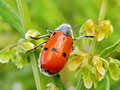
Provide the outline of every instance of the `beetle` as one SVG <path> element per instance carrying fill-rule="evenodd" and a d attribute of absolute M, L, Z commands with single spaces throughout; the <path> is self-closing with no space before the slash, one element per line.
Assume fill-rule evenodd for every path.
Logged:
<path fill-rule="evenodd" d="M 36 49 L 45 43 L 47 44 L 43 47 L 43 48 L 42 52 L 41 52 L 39 60 L 40 62 L 40 71 L 45 74 L 47 75 L 51 75 L 56 74 L 62 70 L 66 63 L 69 57 L 71 50 L 73 46 L 73 40 L 77 40 L 82 38 L 84 37 L 88 37 L 92 38 L 95 36 L 84 35 L 77 37 L 79 38 L 74 39 L 73 36 L 72 29 L 71 25 L 63 23 L 63 24 L 58 26 L 55 30 L 54 32 L 53 32 L 49 30 L 46 31 L 51 34 L 47 34 L 37 38 L 29 36 L 31 38 L 37 40 L 45 37 L 49 37 L 49 40 L 47 42 L 43 42 L 39 44 L 39 45 L 34 48 L 27 51 L 28 52 L 32 51 Z"/>

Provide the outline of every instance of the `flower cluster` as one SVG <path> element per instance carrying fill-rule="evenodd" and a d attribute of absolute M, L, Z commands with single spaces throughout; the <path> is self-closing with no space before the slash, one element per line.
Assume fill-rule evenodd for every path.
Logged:
<path fill-rule="evenodd" d="M 25 39 L 23 38 L 20 39 L 17 44 L 8 46 L 4 48 L 4 49 L 0 51 L 0 62 L 3 63 L 7 63 L 11 60 L 14 64 L 15 62 L 15 65 L 19 68 L 26 67 L 29 63 L 30 62 L 29 58 L 29 54 L 26 54 L 26 51 L 31 49 L 35 47 L 35 45 L 39 44 L 40 42 L 44 42 L 43 41 L 42 39 L 38 40 L 34 40 L 29 37 L 29 36 L 36 37 L 40 36 L 40 33 L 37 31 L 33 29 L 32 29 L 28 30 L 28 31 L 25 36 Z M 39 50 L 35 51 L 39 53 L 40 51 L 40 49 L 37 49 Z"/>
<path fill-rule="evenodd" d="M 111 20 L 104 20 L 100 22 L 96 22 L 90 19 L 88 19 L 85 23 L 80 29 L 80 33 L 79 31 L 80 34 L 89 35 L 94 35 L 96 37 L 97 41 L 101 41 L 102 40 L 106 37 L 108 37 L 109 34 L 110 36 L 113 32 L 113 27 L 110 21 Z"/>
<path fill-rule="evenodd" d="M 77 46 L 75 49 L 75 50 L 72 51 L 71 56 L 73 55 L 74 56 L 68 63 L 66 67 L 66 70 L 71 71 L 73 71 L 78 70 L 80 74 L 81 72 L 83 76 L 84 85 L 85 85 L 87 89 L 88 87 L 88 89 L 92 87 L 92 85 L 93 83 L 95 88 L 97 87 L 97 83 L 102 80 L 105 76 L 105 74 L 108 70 L 111 76 L 114 80 L 118 80 L 119 79 L 120 69 L 118 66 L 120 66 L 120 61 L 116 59 L 110 58 L 110 56 L 107 60 L 103 58 L 102 58 L 98 55 L 94 56 L 88 53 L 85 53 L 79 50 Z M 77 73 L 78 75 L 78 72 Z"/>
<path fill-rule="evenodd" d="M 118 80 L 119 71 L 120 71 L 118 67 L 119 66 L 118 62 L 120 62 L 120 61 L 119 61 L 115 59 L 110 58 L 110 57 L 106 59 L 103 58 L 98 55 L 93 56 L 93 55 L 89 53 L 85 53 L 79 50 L 77 46 L 75 49 L 76 50 L 73 50 L 71 54 L 73 57 L 69 62 L 66 67 L 67 70 L 69 71 L 73 71 L 78 70 L 80 74 L 81 72 L 83 76 L 84 85 L 85 83 L 86 88 L 88 88 L 88 89 L 92 87 L 92 83 L 94 86 L 95 87 L 97 87 L 97 83 L 102 80 L 105 76 L 105 73 L 109 70 L 111 76 L 114 80 Z M 104 20 L 100 22 L 96 22 L 90 19 L 88 19 L 85 23 L 80 29 L 79 33 L 81 34 L 95 36 L 95 38 L 98 42 L 102 40 L 106 37 L 107 37 L 113 33 L 113 27 L 110 21 L 111 20 Z M 78 72 L 77 73 L 78 75 Z"/>

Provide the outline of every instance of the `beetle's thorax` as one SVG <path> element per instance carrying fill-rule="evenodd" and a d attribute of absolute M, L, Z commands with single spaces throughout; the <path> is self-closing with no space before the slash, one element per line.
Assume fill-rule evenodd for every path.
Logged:
<path fill-rule="evenodd" d="M 68 24 L 61 24 L 63 25 L 59 25 L 55 30 L 56 31 L 60 31 L 66 35 L 66 36 L 70 36 L 73 37 L 72 29 L 70 25 Z"/>

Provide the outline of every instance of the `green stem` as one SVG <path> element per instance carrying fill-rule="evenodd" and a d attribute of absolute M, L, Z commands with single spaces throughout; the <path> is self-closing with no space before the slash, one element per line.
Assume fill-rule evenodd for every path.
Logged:
<path fill-rule="evenodd" d="M 102 21 L 103 20 L 104 20 L 106 12 L 107 2 L 107 0 L 103 0 L 102 3 L 100 12 L 98 22 Z M 90 47 L 89 53 L 94 54 L 94 52 L 97 48 L 98 43 L 96 39 L 93 39 L 92 43 Z"/>
<path fill-rule="evenodd" d="M 63 90 L 63 87 L 61 79 L 59 74 L 55 75 L 52 76 L 52 77 L 56 86 L 61 90 Z"/>
<path fill-rule="evenodd" d="M 110 87 L 109 78 L 107 74 L 106 77 L 107 81 L 106 90 L 110 90 Z"/>
<path fill-rule="evenodd" d="M 26 31 L 30 29 L 32 25 L 31 26 L 31 22 L 28 10 L 26 2 L 26 0 L 16 0 L 18 7 L 18 8 L 20 15 L 21 19 L 24 32 L 24 33 L 28 32 Z"/>
<path fill-rule="evenodd" d="M 80 78 L 78 82 L 75 90 L 82 90 L 83 89 L 84 83 L 82 78 L 82 74 L 81 72 Z"/>
<path fill-rule="evenodd" d="M 36 84 L 37 88 L 37 90 L 46 90 L 46 86 L 44 80 L 43 74 L 41 73 L 40 72 L 38 66 L 38 61 L 37 61 L 35 56 L 33 52 L 31 54 L 30 52 L 30 57 L 32 65 L 32 67 L 33 71 Z"/>
<path fill-rule="evenodd" d="M 94 38 L 92 41 L 89 51 L 89 53 L 94 54 L 95 49 L 96 50 L 98 42 L 97 43 L 97 39 Z"/>
<path fill-rule="evenodd" d="M 29 30 L 31 27 L 31 22 L 30 17 L 28 12 L 27 3 L 26 5 L 26 0 L 16 0 L 18 7 L 18 8 L 20 15 L 22 23 L 23 29 L 23 30 L 26 34 L 27 30 Z M 46 86 L 44 80 L 43 74 L 41 73 L 40 72 L 38 66 L 37 58 L 36 57 L 34 53 L 32 53 L 34 52 L 30 53 L 30 58 L 32 65 L 34 75 L 36 84 L 37 90 L 46 90 Z"/>
<path fill-rule="evenodd" d="M 106 12 L 107 2 L 107 0 L 103 0 L 102 3 L 100 12 L 98 22 L 102 21 L 103 20 L 104 20 Z M 97 39 L 94 38 L 91 44 L 89 51 L 89 53 L 94 54 L 94 52 L 96 49 L 98 44 Z M 82 90 L 82 86 L 84 85 L 83 82 L 84 81 L 80 79 L 82 79 L 82 76 L 81 76 L 77 85 L 76 90 Z"/>
<path fill-rule="evenodd" d="M 103 20 L 104 20 L 106 12 L 107 4 L 107 0 L 103 0 L 102 3 L 100 12 L 98 22 L 102 21 Z"/>

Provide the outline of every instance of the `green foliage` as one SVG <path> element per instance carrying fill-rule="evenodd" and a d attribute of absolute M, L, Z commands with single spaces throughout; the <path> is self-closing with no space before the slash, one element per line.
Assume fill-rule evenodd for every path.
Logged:
<path fill-rule="evenodd" d="M 17 29 L 15 30 L 18 30 L 22 35 L 24 38 L 24 33 L 22 29 L 22 26 L 21 21 L 19 16 L 8 4 L 3 1 L 5 0 L 0 0 L 0 15 L 6 20 L 14 27 Z"/>
<path fill-rule="evenodd" d="M 101 52 L 100 57 L 106 58 L 111 54 L 112 54 L 116 52 L 120 52 L 120 39 L 119 41 L 115 43 L 115 44 L 111 46 L 106 48 Z"/>
<path fill-rule="evenodd" d="M 114 7 L 120 1 L 108 1 L 108 3 L 111 3 L 107 6 L 107 0 L 103 0 L 102 7 L 99 16 L 99 20 L 98 17 L 99 9 L 101 2 L 99 1 L 82 1 L 84 0 L 76 1 L 70 1 L 66 0 L 56 1 L 37 0 L 31 1 L 27 1 L 27 5 L 25 0 L 16 0 L 20 16 L 17 14 L 15 5 L 10 3 L 13 1 L 1 0 L 0 1 L 0 15 L 3 18 L 0 17 L 0 25 L 5 26 L 3 25 L 7 26 L 7 24 L 4 24 L 5 20 L 10 23 L 13 27 L 11 31 L 14 31 L 14 29 L 20 32 L 20 34 L 24 37 L 15 42 L 18 44 L 8 46 L 4 48 L 4 49 L 0 51 L 0 62 L 3 63 L 7 63 L 12 61 L 18 68 L 27 67 L 30 65 L 28 65 L 31 61 L 35 80 L 37 88 L 39 90 L 41 89 L 44 90 L 47 83 L 48 88 L 53 90 L 55 89 L 62 88 L 66 88 L 67 90 L 66 82 L 69 82 L 70 79 L 73 84 L 75 88 L 76 86 L 76 90 L 82 89 L 85 85 L 86 88 L 90 88 L 93 90 L 92 85 L 93 84 L 95 89 L 99 90 L 100 90 L 106 87 L 106 90 L 108 90 L 112 88 L 112 84 L 109 84 L 109 80 L 111 82 L 108 77 L 106 81 L 103 85 L 108 84 L 105 86 L 102 86 L 102 85 L 102 80 L 108 74 L 107 72 L 108 70 L 112 79 L 117 80 L 119 79 L 120 70 L 119 65 L 120 67 L 120 61 L 117 59 L 120 59 L 119 54 L 117 57 L 115 53 L 120 51 L 119 40 L 118 42 L 119 37 L 119 33 L 118 28 L 119 27 L 118 22 L 120 18 L 116 16 L 120 14 L 117 11 L 118 7 Z M 54 82 L 51 80 L 49 81 L 55 84 L 49 84 L 48 79 L 52 79 L 45 76 L 39 72 L 38 64 L 37 60 L 39 55 L 37 54 L 39 53 L 41 49 L 39 49 L 34 52 L 27 54 L 26 55 L 26 51 L 32 48 L 40 43 L 44 41 L 45 40 L 41 40 L 35 41 L 28 37 L 30 36 L 39 37 L 41 32 L 42 34 L 45 33 L 47 29 L 56 28 L 57 24 L 54 20 L 55 18 L 60 23 L 66 22 L 66 21 L 74 25 L 78 23 L 82 23 L 83 25 L 79 32 L 83 34 L 83 33 L 87 35 L 96 35 L 98 38 L 93 39 L 89 39 L 93 41 L 90 47 L 90 50 L 88 51 L 89 44 L 84 46 L 81 45 L 81 42 L 74 42 L 76 47 L 78 45 L 81 50 L 80 52 L 78 49 L 70 56 L 70 60 L 66 68 L 70 71 L 75 71 L 71 74 L 68 75 L 66 74 L 70 72 L 64 72 L 64 69 L 61 73 L 60 71 L 60 76 L 62 77 L 63 85 L 62 85 L 60 77 L 54 76 L 53 77 Z M 5 89 L 5 87 L 1 86 L 3 82 L 2 77 L 8 77 L 2 74 L 10 75 L 5 73 L 4 74 L 4 69 L 5 65 L 9 66 L 9 64 L 4 64 L 4 65 L 0 64 L 0 68 L 2 68 L 0 72 L 0 89 L 8 90 L 9 88 Z M 19 79 L 20 83 L 21 83 L 27 84 L 21 89 L 26 90 L 26 88 L 24 87 L 28 87 L 29 83 L 24 83 L 25 81 L 26 80 L 20 81 L 24 78 L 23 77 Z M 108 39 L 103 39 L 113 32 L 112 23 L 114 27 L 114 32 L 112 36 L 107 38 Z M 0 26 L 0 35 L 5 30 L 4 28 Z M 77 37 L 78 35 L 78 31 L 74 31 L 74 36 Z M 93 25 L 91 27 L 89 21 L 89 20 L 93 21 Z M 77 72 L 76 76 L 77 76 L 76 78 L 74 78 L 74 72 Z M 105 16 L 105 12 L 106 14 L 106 18 L 104 19 L 110 19 L 108 20 L 103 20 Z M 15 80 L 11 80 L 10 83 L 14 83 Z M 26 72 L 29 76 L 28 72 L 31 68 L 29 70 L 24 72 L 25 74 Z M 75 54 L 79 55 L 74 57 L 74 53 Z M 9 5 L 4 1 L 6 1 L 11 5 Z M 90 53 L 87 53 L 81 51 L 86 51 Z M 105 9 L 108 8 L 107 13 Z M 89 31 L 94 30 L 93 33 Z M 88 42 L 88 40 L 83 40 L 86 42 Z M 96 40 L 99 38 L 100 35 L 100 40 Z M 98 44 L 98 48 L 96 49 L 97 44 Z M 34 27 L 36 29 L 30 29 Z M 102 32 L 102 34 L 98 32 L 98 31 Z M 99 22 L 94 22 L 97 21 L 97 18 Z M 69 77 L 72 76 L 71 80 Z M 13 10 L 13 6 L 14 8 L 16 10 Z M 31 26 L 31 21 L 32 19 L 32 24 Z M 107 25 L 108 21 L 109 23 L 107 27 Z M 63 80 L 64 77 L 66 81 Z M 76 80 L 78 76 L 79 80 L 78 79 Z M 111 11 L 112 9 L 112 13 L 111 15 Z M 31 84 L 29 85 L 33 85 L 35 84 Z M 37 29 L 38 31 L 34 30 Z M 13 42 L 12 39 L 11 42 Z M 29 9 L 29 14 L 28 12 Z M 116 15 L 115 13 L 116 10 Z M 99 35 L 97 36 L 98 33 Z M 85 48 L 84 50 L 82 49 Z M 31 16 L 31 20 L 30 19 Z"/>
<path fill-rule="evenodd" d="M 8 63 L 11 57 L 10 56 L 10 51 L 12 47 L 17 46 L 15 45 L 11 45 L 4 48 L 4 49 L 0 51 L 0 62 L 3 63 Z"/>
<path fill-rule="evenodd" d="M 31 27 L 31 22 L 30 17 L 28 11 L 27 5 L 25 0 L 16 0 L 19 11 L 20 15 L 23 28 L 24 33 L 28 32 L 26 31 L 29 30 Z"/>

